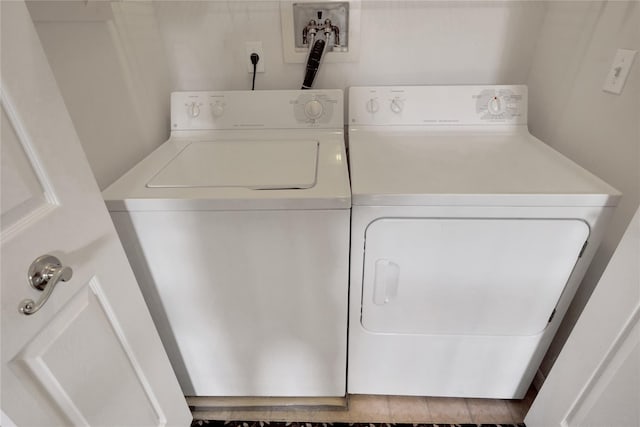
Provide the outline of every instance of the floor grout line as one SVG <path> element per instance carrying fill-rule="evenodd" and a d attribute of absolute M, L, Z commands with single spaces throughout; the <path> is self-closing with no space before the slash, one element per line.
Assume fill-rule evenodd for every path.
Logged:
<path fill-rule="evenodd" d="M 469 417 L 471 420 L 471 422 L 474 422 L 474 418 L 472 413 L 471 412 L 471 408 L 470 410 L 469 404 L 467 399 L 464 399 L 465 406 L 467 410 Z"/>

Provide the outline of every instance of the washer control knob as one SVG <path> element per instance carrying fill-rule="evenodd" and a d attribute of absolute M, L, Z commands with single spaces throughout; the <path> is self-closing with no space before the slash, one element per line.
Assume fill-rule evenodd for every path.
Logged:
<path fill-rule="evenodd" d="M 497 96 L 494 96 L 489 99 L 487 106 L 489 112 L 493 115 L 497 115 L 502 114 L 505 110 L 505 102 L 502 98 Z"/>
<path fill-rule="evenodd" d="M 321 117 L 324 110 L 323 106 L 321 102 L 317 100 L 310 100 L 305 104 L 304 109 L 305 115 L 310 119 L 317 119 Z"/>
<path fill-rule="evenodd" d="M 395 97 L 391 102 L 390 107 L 393 112 L 397 114 L 401 112 L 403 112 L 402 111 L 404 107 L 404 101 L 399 98 Z"/>
<path fill-rule="evenodd" d="M 379 110 L 379 106 L 378 101 L 374 98 L 372 98 L 368 100 L 366 104 L 366 110 L 370 113 L 375 113 Z"/>
<path fill-rule="evenodd" d="M 225 110 L 224 105 L 219 102 L 215 102 L 217 103 L 211 105 L 211 112 L 214 117 L 219 117 L 223 115 Z"/>
<path fill-rule="evenodd" d="M 199 105 L 195 102 L 192 102 L 188 107 L 188 113 L 190 117 L 195 118 L 199 116 L 200 114 L 200 109 Z"/>

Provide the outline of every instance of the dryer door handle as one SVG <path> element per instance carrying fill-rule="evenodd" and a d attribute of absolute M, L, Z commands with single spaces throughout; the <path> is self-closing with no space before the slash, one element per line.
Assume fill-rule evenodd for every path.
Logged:
<path fill-rule="evenodd" d="M 386 259 L 380 259 L 375 262 L 375 271 L 373 295 L 373 300 L 374 304 L 379 305 L 387 304 L 397 296 L 398 290 L 400 268 L 398 264 Z"/>

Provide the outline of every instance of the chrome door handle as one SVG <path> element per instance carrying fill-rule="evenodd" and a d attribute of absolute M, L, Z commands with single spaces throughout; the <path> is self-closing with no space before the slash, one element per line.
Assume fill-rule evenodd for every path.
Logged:
<path fill-rule="evenodd" d="M 71 279 L 73 272 L 71 268 L 62 265 L 59 259 L 51 255 L 44 255 L 37 258 L 30 266 L 28 272 L 28 281 L 33 288 L 44 292 L 37 303 L 30 299 L 26 299 L 21 302 L 19 306 L 19 311 L 25 315 L 31 315 L 38 311 L 48 300 L 58 282 L 63 281 L 65 282 Z"/>

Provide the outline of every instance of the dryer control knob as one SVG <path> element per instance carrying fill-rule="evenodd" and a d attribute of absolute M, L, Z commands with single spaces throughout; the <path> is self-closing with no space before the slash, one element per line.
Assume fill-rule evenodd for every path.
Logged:
<path fill-rule="evenodd" d="M 404 101 L 399 98 L 394 98 L 391 102 L 390 107 L 393 112 L 397 114 L 398 113 L 402 112 L 402 111 L 404 107 Z"/>
<path fill-rule="evenodd" d="M 370 113 L 375 113 L 379 110 L 379 106 L 378 101 L 374 98 L 372 98 L 368 100 L 366 104 L 366 110 Z"/>
<path fill-rule="evenodd" d="M 489 99 L 487 106 L 489 112 L 493 115 L 497 115 L 502 114 L 505 110 L 505 102 L 503 98 L 496 96 L 494 96 Z"/>
<path fill-rule="evenodd" d="M 321 102 L 316 100 L 311 100 L 306 103 L 304 107 L 304 111 L 306 116 L 311 119 L 318 119 L 322 114 L 324 110 L 323 106 Z"/>
<path fill-rule="evenodd" d="M 199 105 L 195 102 L 192 102 L 188 107 L 188 113 L 190 117 L 195 118 L 199 116 L 200 114 L 200 109 Z"/>
<path fill-rule="evenodd" d="M 211 105 L 211 112 L 214 117 L 219 117 L 223 115 L 225 110 L 224 105 L 219 102 L 215 102 L 217 103 Z"/>

